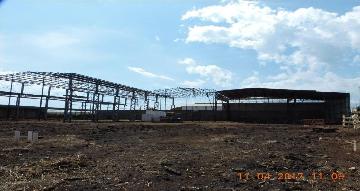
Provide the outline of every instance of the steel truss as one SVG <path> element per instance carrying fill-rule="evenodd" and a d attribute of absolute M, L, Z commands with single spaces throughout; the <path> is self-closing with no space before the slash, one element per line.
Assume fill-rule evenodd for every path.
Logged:
<path fill-rule="evenodd" d="M 176 88 L 171 88 L 155 90 L 154 92 L 159 94 L 168 96 L 172 98 L 172 103 L 171 108 L 174 108 L 175 106 L 174 102 L 174 98 L 187 98 L 204 97 L 208 98 L 209 102 L 204 104 L 210 104 L 212 105 L 214 110 L 216 111 L 217 109 L 217 97 L 218 91 L 217 91 L 213 89 L 191 88 L 188 88 L 178 87 Z"/>
<path fill-rule="evenodd" d="M 123 106 L 124 110 L 127 105 L 132 110 L 136 110 L 140 103 L 144 103 L 143 109 L 149 109 L 150 101 L 154 100 L 154 109 L 157 109 L 159 99 L 170 99 L 174 100 L 174 98 L 169 95 L 140 89 L 120 84 L 83 75 L 74 73 L 33 72 L 32 71 L 0 75 L 0 80 L 12 82 L 11 83 L 9 92 L 4 91 L 0 91 L 0 96 L 5 96 L 9 97 L 8 108 L 8 114 L 9 112 L 11 98 L 16 96 L 16 119 L 19 119 L 19 110 L 21 103 L 21 98 L 40 99 L 40 109 L 46 109 L 43 115 L 39 114 L 39 119 L 47 119 L 47 109 L 60 109 L 64 111 L 64 122 L 71 122 L 73 111 L 79 111 L 82 113 L 90 113 L 93 121 L 99 121 L 99 111 L 102 110 L 102 106 L 112 106 L 113 118 L 114 121 L 118 120 L 118 110 Z M 38 85 L 42 86 L 41 95 L 33 94 L 25 94 L 24 89 L 25 85 Z M 51 100 L 65 101 L 64 108 L 50 108 L 48 107 L 50 99 Z M 51 91 L 55 88 L 64 89 L 67 94 L 60 96 L 51 95 Z M 13 92 L 13 83 L 21 83 L 21 92 Z M 81 103 L 81 109 L 74 109 L 72 105 L 76 102 Z M 104 101 L 104 96 L 112 96 L 114 101 Z M 47 86 L 47 94 L 44 95 L 44 91 Z M 45 99 L 45 107 L 43 108 L 43 99 Z M 84 95 L 76 95 L 79 93 Z M 9 113 L 7 118 L 10 118 Z"/>
<path fill-rule="evenodd" d="M 176 87 L 178 88 L 171 88 L 155 90 L 153 91 L 158 94 L 165 95 L 175 98 L 195 97 L 205 97 L 214 96 L 217 92 L 216 90 L 212 89 L 191 88 L 190 88 Z"/>

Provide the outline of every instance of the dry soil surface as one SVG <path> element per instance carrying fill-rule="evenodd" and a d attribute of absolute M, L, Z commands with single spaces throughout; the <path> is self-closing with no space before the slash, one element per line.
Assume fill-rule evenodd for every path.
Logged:
<path fill-rule="evenodd" d="M 165 123 L 142 123 L 138 122 L 101 123 L 79 122 L 70 123 L 48 122 L 0 122 L 0 190 L 230 190 L 360 190 L 360 147 L 357 152 L 353 152 L 353 146 L 349 141 L 356 140 L 360 143 L 360 130 L 338 128 L 336 133 L 313 132 L 312 128 L 298 125 L 275 125 L 247 124 L 224 122 L 187 122 L 175 124 Z M 23 136 L 30 130 L 39 131 L 40 140 L 36 143 L 28 143 L 25 136 L 18 143 L 14 139 L 14 130 L 20 130 Z"/>

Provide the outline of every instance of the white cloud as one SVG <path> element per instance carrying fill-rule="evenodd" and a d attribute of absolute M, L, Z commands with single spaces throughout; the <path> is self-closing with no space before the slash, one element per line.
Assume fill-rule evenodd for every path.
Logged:
<path fill-rule="evenodd" d="M 188 66 L 186 69 L 186 71 L 190 74 L 199 74 L 200 76 L 209 77 L 210 77 L 215 84 L 221 86 L 225 87 L 230 85 L 231 83 L 232 78 L 232 74 L 230 71 L 223 69 L 218 66 L 214 65 L 197 65 L 193 66 Z"/>
<path fill-rule="evenodd" d="M 182 41 L 185 41 L 183 39 L 177 38 L 172 41 L 175 43 Z"/>
<path fill-rule="evenodd" d="M 12 64 L 12 59 L 10 59 L 8 55 L 5 52 L 6 50 L 5 37 L 6 39 L 5 35 L 4 35 L 0 33 L 0 74 L 5 74 L 3 73 L 7 71 L 3 71 L 2 68 L 6 68 L 6 66 Z"/>
<path fill-rule="evenodd" d="M 4 38 L 2 34 L 0 32 L 0 50 L 3 49 L 4 43 Z"/>
<path fill-rule="evenodd" d="M 191 58 L 186 58 L 184 59 L 179 61 L 179 65 L 180 64 L 186 65 L 186 69 L 187 73 L 192 74 L 198 74 L 203 77 L 209 79 L 211 79 L 214 84 L 218 86 L 225 87 L 227 87 L 231 85 L 231 83 L 233 75 L 230 71 L 222 68 L 216 65 L 200 65 L 196 63 L 196 61 Z"/>
<path fill-rule="evenodd" d="M 4 44 L 1 40 L 1 35 L 0 37 L 0 66 L 2 67 L 7 64 L 11 63 L 11 60 L 8 58 L 7 57 L 5 53 Z"/>
<path fill-rule="evenodd" d="M 75 27 L 65 26 L 65 27 L 53 29 L 47 31 L 41 32 L 32 32 L 30 33 L 7 35 L 13 38 L 19 39 L 20 43 L 33 46 L 34 48 L 47 50 L 52 52 L 55 48 L 58 51 L 66 50 L 83 49 L 88 49 L 92 47 L 92 45 L 97 44 L 110 38 L 116 39 L 121 38 L 131 38 L 136 37 L 131 33 L 125 30 L 121 30 L 105 28 L 93 27 Z"/>
<path fill-rule="evenodd" d="M 231 47 L 255 50 L 257 54 L 259 63 L 266 63 L 266 67 L 280 67 L 281 73 L 266 78 L 262 75 L 254 74 L 244 81 L 243 86 L 268 86 L 274 88 L 316 89 L 327 91 L 339 91 L 352 92 L 359 97 L 358 89 L 360 76 L 351 78 L 342 77 L 334 71 L 338 67 L 351 67 L 359 60 L 360 50 L 360 6 L 356 7 L 342 15 L 316 8 L 302 8 L 292 11 L 285 10 L 281 8 L 275 9 L 265 6 L 255 1 L 246 1 L 238 0 L 188 11 L 182 16 L 182 20 L 196 19 L 201 23 L 191 25 L 188 29 L 186 43 L 199 42 L 208 44 L 217 43 L 226 44 Z"/>
<path fill-rule="evenodd" d="M 156 35 L 155 38 L 156 41 L 160 41 L 160 37 Z"/>
<path fill-rule="evenodd" d="M 25 37 L 27 41 L 38 47 L 48 49 L 52 49 L 68 47 L 80 43 L 81 41 L 80 37 L 70 33 L 60 32 L 45 32 L 47 33 L 39 34 L 29 35 Z"/>
<path fill-rule="evenodd" d="M 4 39 L 6 43 L 6 57 L 9 62 L 20 65 L 24 63 L 24 59 L 28 63 L 40 68 L 40 65 L 47 66 L 54 65 L 71 65 L 84 63 L 88 64 L 98 62 L 106 62 L 110 59 L 116 57 L 115 53 L 109 51 L 105 51 L 98 47 L 100 47 L 110 39 L 114 41 L 115 40 L 124 38 L 129 39 L 132 34 L 130 34 L 125 31 L 105 28 L 91 27 L 78 27 L 65 26 L 42 31 L 32 31 L 25 33 L 6 33 Z"/>
<path fill-rule="evenodd" d="M 120 1 L 118 0 L 97 0 L 98 3 L 108 4 L 109 3 L 115 3 Z"/>
<path fill-rule="evenodd" d="M 0 68 L 0 75 L 10 74 L 15 73 L 17 73 L 15 71 L 5 70 Z"/>
<path fill-rule="evenodd" d="M 157 78 L 161 79 L 166 80 L 174 81 L 174 79 L 170 77 L 164 75 L 160 75 L 149 72 L 142 68 L 138 67 L 128 67 L 129 70 L 136 73 L 140 74 L 146 77 L 153 78 Z"/>
<path fill-rule="evenodd" d="M 197 63 L 191 58 L 185 58 L 181 60 L 180 59 L 179 64 L 188 65 L 194 65 Z"/>
<path fill-rule="evenodd" d="M 359 64 L 360 66 L 360 55 L 357 55 L 353 57 L 353 63 L 355 64 Z"/>
<path fill-rule="evenodd" d="M 360 50 L 360 18 L 355 16 L 360 15 L 360 7 L 356 7 L 351 11 L 340 16 L 335 13 L 313 8 L 303 8 L 293 11 L 286 11 L 282 9 L 272 9 L 268 7 L 260 6 L 256 1 L 239 1 L 237 2 L 231 2 L 224 5 L 211 6 L 196 10 L 189 11 L 183 15 L 182 19 L 187 19 L 198 18 L 202 21 L 210 21 L 214 24 L 202 25 L 194 25 L 190 27 L 187 35 L 186 42 L 220 43 L 224 43 L 230 46 L 245 49 L 252 49 L 257 51 L 260 60 L 282 62 L 293 63 L 295 55 L 310 56 L 315 57 L 318 62 L 339 64 L 348 58 L 349 52 Z M 310 64 L 305 60 L 300 64 Z"/>
<path fill-rule="evenodd" d="M 4 51 L 5 44 L 4 42 L 4 38 L 2 34 L 0 34 L 0 65 L 4 64 L 9 62 L 5 56 Z"/>
<path fill-rule="evenodd" d="M 315 73 L 311 72 L 299 72 L 297 73 L 288 74 L 284 73 L 281 73 L 275 76 L 268 76 L 265 80 L 261 80 L 258 73 L 255 73 L 248 77 L 243 80 L 241 86 L 245 88 L 249 87 L 281 88 L 301 89 L 305 89 L 323 91 L 337 91 L 346 92 L 351 94 L 351 100 L 352 104 L 360 104 L 359 101 L 360 98 L 359 93 L 360 81 L 360 77 L 349 78 L 345 78 L 338 75 L 332 72 L 326 72 L 324 75 L 320 76 Z M 303 83 L 299 83 L 300 80 Z"/>
<path fill-rule="evenodd" d="M 202 86 L 206 83 L 206 81 L 201 79 L 199 79 L 192 81 L 186 80 L 180 83 L 182 86 L 192 88 L 198 88 Z"/>

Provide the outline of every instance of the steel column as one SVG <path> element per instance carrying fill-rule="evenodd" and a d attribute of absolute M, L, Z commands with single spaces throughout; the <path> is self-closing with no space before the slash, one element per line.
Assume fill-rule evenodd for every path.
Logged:
<path fill-rule="evenodd" d="M 23 94 L 24 89 L 24 85 L 26 84 L 22 83 L 21 84 L 21 89 L 20 93 L 17 98 L 16 103 L 16 120 L 20 119 L 19 118 L 20 106 L 20 101 L 22 100 L 20 100 Z"/>
<path fill-rule="evenodd" d="M 44 119 L 47 120 L 47 117 L 48 105 L 50 97 L 51 90 L 51 86 L 49 86 L 48 91 L 48 92 L 45 103 L 45 108 L 44 113 L 45 111 L 44 115 Z"/>
<path fill-rule="evenodd" d="M 42 85 L 41 96 L 40 100 L 39 111 L 38 120 L 41 120 L 42 112 L 42 105 L 44 93 L 45 80 L 45 76 L 43 79 Z"/>
<path fill-rule="evenodd" d="M 10 90 L 9 95 L 8 103 L 7 114 L 7 119 L 9 120 L 10 119 L 11 107 L 10 108 L 12 94 L 13 84 L 13 80 L 11 80 Z"/>

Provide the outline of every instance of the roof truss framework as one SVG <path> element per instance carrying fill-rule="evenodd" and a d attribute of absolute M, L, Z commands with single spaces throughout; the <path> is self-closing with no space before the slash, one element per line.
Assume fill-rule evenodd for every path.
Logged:
<path fill-rule="evenodd" d="M 112 82 L 74 73 L 64 73 L 42 72 L 21 72 L 19 73 L 0 75 L 0 80 L 10 81 L 27 84 L 32 84 L 48 86 L 64 89 L 69 89 L 70 80 L 72 83 L 72 90 L 75 91 L 89 93 L 99 93 L 105 95 L 112 96 L 116 96 L 118 91 L 118 95 L 127 96 L 132 96 L 132 92 L 138 97 L 144 98 L 146 96 L 156 96 L 156 94 L 156 93 L 149 91 L 136 88 Z M 163 95 L 157 95 L 158 96 L 163 97 Z"/>
<path fill-rule="evenodd" d="M 212 89 L 191 88 L 188 88 L 178 87 L 176 88 L 171 88 L 155 90 L 154 92 L 159 94 L 164 95 L 171 97 L 177 98 L 181 98 L 202 97 L 210 97 L 215 95 L 216 94 L 216 90 Z"/>
<path fill-rule="evenodd" d="M 15 119 L 19 119 L 20 99 L 22 98 L 33 99 L 40 99 L 39 110 L 44 107 L 47 112 L 47 109 L 62 110 L 64 111 L 64 121 L 71 121 L 72 111 L 78 111 L 91 114 L 93 120 L 97 121 L 102 106 L 112 106 L 112 111 L 114 116 L 114 120 L 117 120 L 119 116 L 117 111 L 128 106 L 130 110 L 143 109 L 141 108 L 147 109 L 151 108 L 150 101 L 154 101 L 154 109 L 162 109 L 158 107 L 162 99 L 171 98 L 173 99 L 172 108 L 174 107 L 174 99 L 168 95 L 140 89 L 120 84 L 83 75 L 74 73 L 33 72 L 27 71 L 29 72 L 24 72 L 0 75 L 0 80 L 12 82 L 11 83 L 10 91 L 1 91 L 0 95 L 3 96 L 9 97 L 8 108 L 8 119 L 10 119 L 9 115 L 10 102 L 11 98 L 16 98 L 16 110 Z M 24 85 L 38 85 L 42 86 L 41 94 L 24 94 Z M 65 101 L 65 104 L 63 108 L 55 107 L 48 107 L 49 100 Z M 66 94 L 58 96 L 51 95 L 50 92 L 54 88 L 65 90 Z M 13 82 L 21 84 L 21 92 L 12 92 Z M 81 103 L 81 109 L 72 107 L 74 102 Z M 111 101 L 104 100 L 104 96 L 113 97 Z M 44 90 L 44 86 L 48 87 L 48 91 Z M 78 93 L 84 93 L 85 95 L 78 95 Z M 39 119 L 42 118 L 39 113 Z"/>
<path fill-rule="evenodd" d="M 188 98 L 205 97 L 209 98 L 209 103 L 213 104 L 216 111 L 217 101 L 223 101 L 258 98 L 283 99 L 329 100 L 343 98 L 349 99 L 349 93 L 327 92 L 319 92 L 311 90 L 298 90 L 278 89 L 256 88 L 251 88 L 217 91 L 213 89 L 189 88 L 182 88 L 182 87 L 162 89 L 151 91 L 144 90 L 108 81 L 74 73 L 33 72 L 30 71 L 11 74 L 0 75 L 0 80 L 22 83 L 21 93 L 11 92 L 5 92 L 1 91 L 0 95 L 9 97 L 9 106 L 11 97 L 16 97 L 17 110 L 19 110 L 20 102 L 20 98 L 33 98 L 40 99 L 40 109 L 42 106 L 42 100 L 45 99 L 46 110 L 48 100 L 58 100 L 65 101 L 64 114 L 64 118 L 70 115 L 70 122 L 71 120 L 72 102 L 82 102 L 82 107 L 80 111 L 91 112 L 93 116 L 101 109 L 101 105 L 112 105 L 114 113 L 119 109 L 120 105 L 126 105 L 130 102 L 130 109 L 135 109 L 135 104 L 144 102 L 147 110 L 149 107 L 149 100 L 154 100 L 154 109 L 158 109 L 159 104 L 163 98 L 166 107 L 166 99 L 172 99 L 171 109 L 175 107 L 174 102 L 174 98 Z M 23 94 L 23 87 L 27 84 L 32 85 L 49 86 L 48 93 L 46 96 L 46 91 L 41 93 L 41 95 L 27 94 Z M 58 96 L 50 96 L 50 88 L 58 88 L 66 90 L 66 95 Z M 113 101 L 104 101 L 104 96 L 114 96 Z M 76 95 L 75 92 L 87 93 L 87 96 Z M 121 103 L 121 98 L 125 98 L 125 104 Z M 87 104 L 92 106 L 90 110 L 86 108 Z M 84 110 L 83 105 L 86 105 Z"/>
<path fill-rule="evenodd" d="M 11 74 L 0 75 L 0 80 L 10 81 L 27 84 L 34 84 L 39 85 L 50 86 L 56 88 L 66 89 L 70 89 L 69 85 L 71 80 L 72 84 L 71 89 L 74 91 L 88 93 L 99 93 L 105 95 L 112 96 L 116 96 L 118 95 L 127 97 L 131 97 L 134 95 L 138 98 L 143 98 L 151 96 L 165 98 L 174 98 L 197 97 L 211 97 L 215 95 L 217 91 L 213 89 L 190 88 L 186 88 L 180 87 L 174 88 L 160 89 L 152 91 L 148 91 L 112 82 L 91 77 L 79 74 L 73 73 L 65 73 L 43 72 L 29 72 L 23 72 Z"/>

